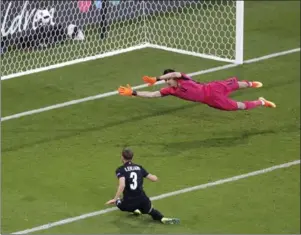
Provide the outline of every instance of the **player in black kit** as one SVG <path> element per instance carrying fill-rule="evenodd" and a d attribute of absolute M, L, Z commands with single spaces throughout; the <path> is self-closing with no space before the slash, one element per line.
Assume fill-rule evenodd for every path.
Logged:
<path fill-rule="evenodd" d="M 146 178 L 154 182 L 158 180 L 157 176 L 151 174 L 146 171 L 143 167 L 132 162 L 133 156 L 133 152 L 127 148 L 122 151 L 122 161 L 123 165 L 119 167 L 116 171 L 116 175 L 119 180 L 119 186 L 115 195 L 114 199 L 108 201 L 106 204 L 114 204 L 122 211 L 131 212 L 136 215 L 145 214 L 149 214 L 154 220 L 159 221 L 165 224 L 178 224 L 180 219 L 172 218 L 167 218 L 162 215 L 159 211 L 153 208 L 150 200 L 144 191 L 143 186 L 143 179 Z M 119 198 L 123 192 L 123 199 Z"/>

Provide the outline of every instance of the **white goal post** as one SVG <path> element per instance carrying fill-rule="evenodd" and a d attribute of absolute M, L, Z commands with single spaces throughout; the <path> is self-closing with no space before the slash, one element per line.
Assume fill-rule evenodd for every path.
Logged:
<path fill-rule="evenodd" d="M 59 0 L 37 1 L 10 1 L 1 1 L 1 45 L 0 49 L 1 63 L 1 80 L 3 80 L 96 59 L 145 48 L 153 48 L 200 57 L 232 63 L 243 64 L 244 17 L 244 1 L 224 0 L 186 0 L 181 1 L 159 0 L 91 0 L 65 1 Z"/>

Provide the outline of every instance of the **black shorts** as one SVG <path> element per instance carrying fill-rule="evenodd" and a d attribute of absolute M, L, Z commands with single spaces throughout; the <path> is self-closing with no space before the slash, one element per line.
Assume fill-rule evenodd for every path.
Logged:
<path fill-rule="evenodd" d="M 122 211 L 133 212 L 137 209 L 138 209 L 144 214 L 148 214 L 151 210 L 152 207 L 150 199 L 146 196 L 140 196 L 142 197 L 132 198 L 126 198 L 116 202 L 116 206 Z"/>

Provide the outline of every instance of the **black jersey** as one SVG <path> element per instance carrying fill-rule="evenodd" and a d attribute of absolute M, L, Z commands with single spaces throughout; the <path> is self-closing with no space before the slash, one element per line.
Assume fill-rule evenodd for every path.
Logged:
<path fill-rule="evenodd" d="M 128 162 L 124 164 L 125 165 L 119 167 L 116 171 L 116 175 L 118 178 L 123 177 L 125 177 L 125 188 L 123 193 L 123 197 L 127 199 L 136 198 L 141 196 L 145 196 L 145 193 L 143 187 L 143 179 L 149 174 L 142 166 L 135 164 L 131 162 Z"/>

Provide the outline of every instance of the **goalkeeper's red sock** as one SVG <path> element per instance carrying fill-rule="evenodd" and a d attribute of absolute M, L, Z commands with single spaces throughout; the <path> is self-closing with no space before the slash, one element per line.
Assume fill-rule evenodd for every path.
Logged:
<path fill-rule="evenodd" d="M 252 82 L 247 80 L 242 80 L 243 83 L 244 81 L 247 85 L 247 87 L 252 87 Z"/>
<path fill-rule="evenodd" d="M 259 106 L 263 106 L 264 104 L 261 100 L 257 100 L 255 101 L 248 101 L 242 102 L 245 104 L 245 108 L 246 110 L 253 109 Z"/>

